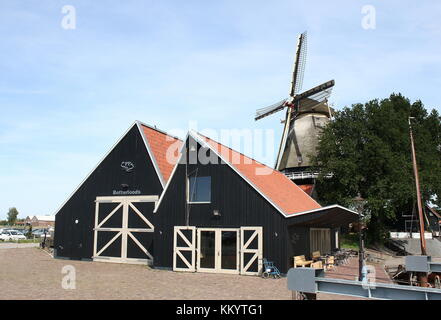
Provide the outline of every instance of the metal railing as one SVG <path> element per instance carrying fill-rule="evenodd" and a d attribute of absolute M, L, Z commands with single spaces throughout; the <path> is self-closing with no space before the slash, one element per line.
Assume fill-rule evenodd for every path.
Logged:
<path fill-rule="evenodd" d="M 303 171 L 301 172 L 284 172 L 284 175 L 291 180 L 310 179 L 317 179 L 320 174 L 319 172 Z M 332 176 L 332 174 L 329 174 L 324 177 L 331 178 Z"/>

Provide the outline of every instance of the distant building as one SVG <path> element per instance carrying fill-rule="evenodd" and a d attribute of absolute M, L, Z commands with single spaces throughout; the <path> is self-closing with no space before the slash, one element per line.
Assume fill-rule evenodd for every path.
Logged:
<path fill-rule="evenodd" d="M 397 220 L 392 230 L 394 235 L 401 233 L 406 234 L 404 233 L 411 234 L 409 233 L 418 234 L 419 232 L 419 221 L 418 212 L 414 211 L 410 213 L 403 213 L 401 216 L 397 216 Z M 441 235 L 441 214 L 434 209 L 427 205 L 425 205 L 423 209 L 424 221 L 425 232 L 433 234 L 431 236 L 440 237 Z"/>
<path fill-rule="evenodd" d="M 53 215 L 39 215 L 37 216 L 32 216 L 34 217 L 27 216 L 26 220 L 25 218 L 25 223 L 28 224 L 32 225 L 33 228 L 42 228 L 53 227 L 55 224 L 55 216 Z"/>

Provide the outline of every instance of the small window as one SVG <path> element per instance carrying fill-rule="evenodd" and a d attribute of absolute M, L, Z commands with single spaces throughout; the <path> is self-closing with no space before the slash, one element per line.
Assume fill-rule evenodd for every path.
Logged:
<path fill-rule="evenodd" d="M 195 176 L 189 176 L 189 190 L 188 199 L 190 203 L 196 203 L 211 202 L 211 176 Z"/>

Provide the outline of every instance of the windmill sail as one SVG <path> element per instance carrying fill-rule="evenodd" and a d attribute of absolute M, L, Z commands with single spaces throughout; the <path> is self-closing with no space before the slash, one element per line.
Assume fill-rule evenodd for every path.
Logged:
<path fill-rule="evenodd" d="M 310 157 L 316 153 L 316 149 L 318 145 L 318 137 L 321 131 L 330 119 L 330 114 L 331 110 L 328 105 L 327 101 L 331 93 L 335 82 L 331 80 L 294 97 L 293 102 L 296 109 L 288 108 L 284 131 L 277 158 L 276 169 L 282 171 L 287 169 L 309 167 L 312 165 Z"/>
<path fill-rule="evenodd" d="M 293 75 L 291 84 L 290 95 L 292 97 L 299 93 L 302 88 L 304 76 L 304 72 L 306 63 L 307 45 L 307 35 L 306 31 L 299 36 L 296 54 L 296 58 L 294 64 L 293 71 Z"/>
<path fill-rule="evenodd" d="M 312 165 L 309 157 L 315 154 L 318 143 L 318 136 L 325 125 L 330 121 L 332 109 L 326 104 L 335 84 L 334 80 L 329 81 L 304 92 L 300 93 L 302 88 L 306 61 L 307 45 L 307 33 L 303 32 L 298 38 L 296 53 L 293 68 L 289 97 L 275 104 L 256 110 L 255 120 L 258 120 L 287 108 L 283 131 L 279 147 L 275 168 L 288 174 L 291 172 L 303 171 Z"/>
<path fill-rule="evenodd" d="M 284 108 L 287 101 L 287 99 L 284 99 L 270 106 L 256 110 L 255 119 L 256 121 L 270 115 L 284 109 L 282 108 Z"/>
<path fill-rule="evenodd" d="M 332 91 L 333 86 L 335 85 L 335 80 L 331 80 L 324 83 L 297 95 L 293 98 L 293 102 L 296 102 L 301 100 L 305 98 L 316 99 L 316 100 L 320 98 L 320 96 L 323 96 L 324 98 L 329 97 Z"/>
<path fill-rule="evenodd" d="M 277 170 L 284 171 L 290 169 L 300 169 L 313 166 L 310 157 L 316 154 L 319 140 L 318 137 L 323 129 L 330 122 L 330 109 L 325 101 L 320 103 L 310 103 L 316 111 L 306 112 L 300 112 L 291 122 L 290 120 L 289 128 L 285 142 L 278 157 Z M 309 101 L 304 101 L 309 104 Z M 318 112 L 318 110 L 322 111 L 324 112 Z"/>
<path fill-rule="evenodd" d="M 295 60 L 293 68 L 293 74 L 291 84 L 290 95 L 292 102 L 297 94 L 301 89 L 303 84 L 304 73 L 306 61 L 307 43 L 307 33 L 305 32 L 299 36 L 298 41 Z M 286 143 L 289 131 L 292 113 L 293 109 L 289 108 L 287 110 L 284 129 L 283 132 L 276 163 L 276 169 L 278 169 L 282 155 L 282 153 L 285 148 Z"/>
<path fill-rule="evenodd" d="M 325 103 L 330 96 L 335 82 L 331 80 L 305 92 L 295 97 L 294 102 L 297 102 L 298 104 L 297 114 L 309 112 L 316 112 L 329 114 L 329 109 Z"/>

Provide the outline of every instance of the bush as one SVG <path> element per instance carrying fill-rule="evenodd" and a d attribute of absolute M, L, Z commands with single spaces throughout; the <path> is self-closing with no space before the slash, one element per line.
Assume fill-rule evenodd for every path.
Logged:
<path fill-rule="evenodd" d="M 341 235 L 341 239 L 340 244 L 341 248 L 347 249 L 358 250 L 359 250 L 359 234 L 357 233 L 351 233 L 347 234 Z"/>

